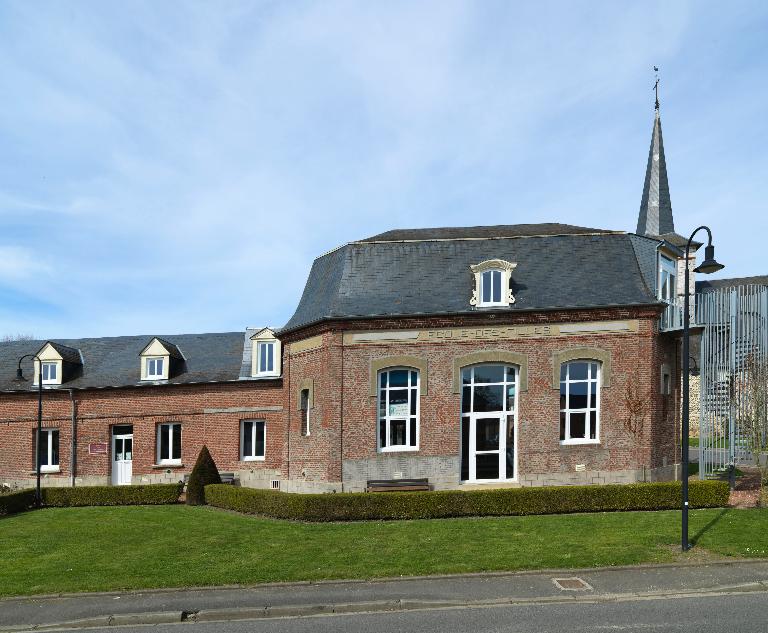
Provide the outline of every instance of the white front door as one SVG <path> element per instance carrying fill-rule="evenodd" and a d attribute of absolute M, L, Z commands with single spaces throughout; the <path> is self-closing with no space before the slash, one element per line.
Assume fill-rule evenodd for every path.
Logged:
<path fill-rule="evenodd" d="M 112 448 L 112 485 L 130 485 L 132 476 L 132 452 L 133 434 L 127 434 L 113 435 Z"/>

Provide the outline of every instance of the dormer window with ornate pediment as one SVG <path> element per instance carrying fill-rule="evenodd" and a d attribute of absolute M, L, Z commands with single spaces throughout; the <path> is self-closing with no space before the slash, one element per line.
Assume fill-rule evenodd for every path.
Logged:
<path fill-rule="evenodd" d="M 79 350 L 49 341 L 36 354 L 40 361 L 39 365 L 35 362 L 34 384 L 37 385 L 42 372 L 42 385 L 47 386 L 54 386 L 61 385 L 67 381 L 79 375 L 82 367 L 82 359 Z"/>
<path fill-rule="evenodd" d="M 141 381 L 156 381 L 167 380 L 180 373 L 184 363 L 184 357 L 177 346 L 158 337 L 152 339 L 140 354 Z"/>
<path fill-rule="evenodd" d="M 281 343 L 276 337 L 274 332 L 269 328 L 264 328 L 251 337 L 252 345 L 252 377 L 260 378 L 265 377 L 279 377 L 281 374 Z"/>
<path fill-rule="evenodd" d="M 514 304 L 515 300 L 511 288 L 511 273 L 517 267 L 516 263 L 498 259 L 484 261 L 471 267 L 474 278 L 474 287 L 470 304 L 477 307 L 507 307 Z"/>

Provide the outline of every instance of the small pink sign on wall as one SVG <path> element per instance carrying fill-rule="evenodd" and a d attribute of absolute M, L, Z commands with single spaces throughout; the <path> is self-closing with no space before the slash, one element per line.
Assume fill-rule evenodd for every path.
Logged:
<path fill-rule="evenodd" d="M 89 443 L 89 454 L 94 455 L 106 455 L 108 452 L 108 443 Z"/>

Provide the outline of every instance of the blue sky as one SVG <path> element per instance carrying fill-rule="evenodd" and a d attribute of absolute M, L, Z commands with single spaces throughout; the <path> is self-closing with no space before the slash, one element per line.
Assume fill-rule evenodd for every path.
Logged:
<path fill-rule="evenodd" d="M 768 4 L 764 2 L 396 2 L 112 2 L 0 2 L 0 334 L 30 333 L 42 338 L 241 330 L 246 326 L 284 324 L 296 306 L 313 258 L 340 244 L 393 228 L 556 221 L 603 228 L 635 230 L 653 117 L 653 64 L 661 66 L 662 119 L 676 229 L 684 235 L 703 222 L 712 226 L 724 276 L 768 274 L 765 243 L 768 232 Z"/>

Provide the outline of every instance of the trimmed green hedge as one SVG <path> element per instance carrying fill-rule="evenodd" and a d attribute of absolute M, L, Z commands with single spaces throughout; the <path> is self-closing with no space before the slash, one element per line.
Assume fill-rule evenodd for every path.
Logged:
<path fill-rule="evenodd" d="M 16 492 L 0 495 L 0 516 L 13 514 L 27 510 L 33 506 L 35 502 L 35 489 L 25 489 Z"/>
<path fill-rule="evenodd" d="M 50 507 L 105 506 L 128 505 L 160 505 L 177 503 L 183 489 L 183 482 L 172 484 L 160 484 L 128 486 L 96 486 L 43 488 L 42 493 L 43 505 Z"/>
<path fill-rule="evenodd" d="M 531 487 L 477 491 L 390 492 L 382 493 L 297 494 L 266 490 L 234 487 L 230 485 L 208 485 L 205 490 L 207 503 L 214 507 L 275 518 L 308 521 L 325 521 L 419 519 L 476 516 L 500 516 L 615 511 L 678 509 L 681 503 L 681 482 L 662 482 L 641 484 L 589 486 Z M 689 484 L 689 501 L 692 508 L 721 507 L 728 505 L 729 487 L 726 481 L 696 481 Z"/>

